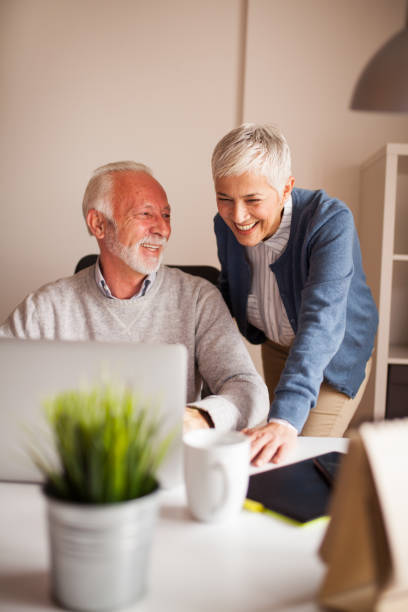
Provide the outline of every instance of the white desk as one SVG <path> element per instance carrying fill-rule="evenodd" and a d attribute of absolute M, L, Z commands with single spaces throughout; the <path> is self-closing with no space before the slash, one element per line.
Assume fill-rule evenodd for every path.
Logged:
<path fill-rule="evenodd" d="M 313 600 L 324 574 L 324 566 L 316 554 L 326 527 L 324 523 L 311 524 L 305 527 L 294 527 L 270 516 L 243 511 L 232 522 L 212 525 L 196 522 L 190 516 L 186 507 L 184 487 L 162 492 L 160 517 L 155 534 L 150 566 L 148 593 L 144 599 L 124 611 L 129 612 L 278 612 L 312 612 L 320 609 Z M 49 597 L 48 558 L 44 501 L 38 485 L 26 484 L 0 483 L 0 612 L 40 612 L 59 610 Z M 348 440 L 329 438 L 299 438 L 298 448 L 290 462 L 332 450 L 346 451 Z"/>

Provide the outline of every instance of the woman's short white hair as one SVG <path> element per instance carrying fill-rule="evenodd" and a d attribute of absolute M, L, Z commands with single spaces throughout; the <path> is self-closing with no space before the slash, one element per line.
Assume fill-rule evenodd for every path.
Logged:
<path fill-rule="evenodd" d="M 291 156 L 289 147 L 285 138 L 277 126 L 270 124 L 263 124 L 245 123 L 226 134 L 217 144 L 212 154 L 212 171 L 214 180 L 223 176 L 240 175 L 246 172 L 251 172 L 265 176 L 270 184 L 282 195 L 283 188 L 291 175 Z"/>
<path fill-rule="evenodd" d="M 117 172 L 131 171 L 136 172 L 145 172 L 152 175 L 151 169 L 144 164 L 131 161 L 121 161 L 107 164 L 99 167 L 94 171 L 85 191 L 82 206 L 83 214 L 86 221 L 89 210 L 95 209 L 103 213 L 105 217 L 114 223 L 112 208 L 112 192 L 113 186 L 112 173 Z"/>

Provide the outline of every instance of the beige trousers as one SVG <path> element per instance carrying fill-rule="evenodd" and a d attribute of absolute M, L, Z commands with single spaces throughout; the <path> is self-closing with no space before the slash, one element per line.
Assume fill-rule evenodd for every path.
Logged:
<path fill-rule="evenodd" d="M 365 377 L 355 397 L 351 398 L 336 390 L 324 381 L 321 386 L 316 405 L 310 412 L 307 420 L 300 435 L 310 436 L 342 437 L 355 413 L 363 395 L 371 369 L 371 357 L 367 364 Z M 278 383 L 289 352 L 289 347 L 285 347 L 268 340 L 261 346 L 265 382 L 268 388 L 271 404 L 274 397 L 274 391 Z"/>

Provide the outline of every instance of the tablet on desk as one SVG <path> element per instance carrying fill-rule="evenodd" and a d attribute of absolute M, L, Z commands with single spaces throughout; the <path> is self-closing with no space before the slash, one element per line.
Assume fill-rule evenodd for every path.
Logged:
<path fill-rule="evenodd" d="M 336 471 L 344 454 L 336 451 L 321 455 L 285 466 L 273 469 L 250 476 L 245 509 L 270 513 L 296 525 L 303 525 L 315 520 L 328 516 L 328 507 Z M 330 465 L 331 475 L 331 483 L 326 474 L 321 473 L 320 463 L 326 466 Z M 321 460 L 317 468 L 316 460 Z"/>

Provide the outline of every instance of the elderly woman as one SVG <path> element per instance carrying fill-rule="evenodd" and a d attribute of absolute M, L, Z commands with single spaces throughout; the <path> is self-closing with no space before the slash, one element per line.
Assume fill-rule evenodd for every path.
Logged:
<path fill-rule="evenodd" d="M 351 212 L 344 203 L 327 195 L 323 190 L 313 191 L 294 187 L 289 146 L 278 128 L 268 125 L 245 124 L 227 133 L 216 146 L 211 160 L 218 210 L 214 223 L 221 269 L 220 287 L 226 302 L 242 333 L 252 344 L 262 343 L 262 357 L 265 379 L 269 389 L 271 404 L 267 424 L 245 432 L 251 436 L 252 460 L 257 466 L 269 461 L 277 463 L 295 446 L 297 434 L 316 436 L 343 436 L 357 408 L 366 384 L 378 321 L 377 311 L 363 271 L 359 242 Z"/>

